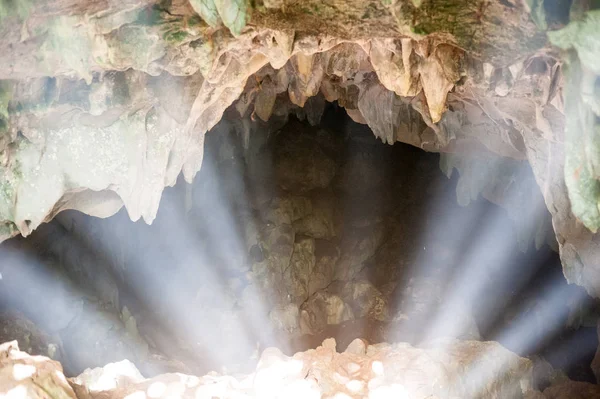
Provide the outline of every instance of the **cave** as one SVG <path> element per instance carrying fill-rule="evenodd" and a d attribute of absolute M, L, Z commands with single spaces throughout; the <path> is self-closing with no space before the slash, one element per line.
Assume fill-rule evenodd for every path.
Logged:
<path fill-rule="evenodd" d="M 597 1 L 579 0 L 89 0 L 0 0 L 0 396 L 11 398 L 129 399 L 166 398 L 356 398 L 451 399 L 464 398 L 583 399 L 600 397 L 600 135 L 600 8 Z"/>
<path fill-rule="evenodd" d="M 331 103 L 314 119 L 303 110 L 269 124 L 257 121 L 248 137 L 239 132 L 232 110 L 206 136 L 203 167 L 191 185 L 181 178 L 164 192 L 154 223 L 132 222 L 124 209 L 109 218 L 96 218 L 77 211 L 64 211 L 26 237 L 14 238 L 1 244 L 2 341 L 18 340 L 21 349 L 60 360 L 66 376 L 74 377 L 86 370 L 128 358 L 147 377 L 176 372 L 199 375 L 211 372 L 250 373 L 256 366 L 263 349 L 276 346 L 287 356 L 317 348 L 330 337 L 342 351 L 358 338 L 368 345 L 402 343 L 417 347 L 442 338 L 496 342 L 533 362 L 534 382 L 540 390 L 561 378 L 595 383 L 590 365 L 598 343 L 595 327 L 596 301 L 581 287 L 566 283 L 547 211 L 527 161 L 503 160 L 510 177 L 472 194 L 474 179 L 447 168 L 449 154 L 430 153 L 402 142 L 389 145 L 376 138 L 368 126 L 354 122 L 340 105 Z M 492 202 L 502 190 L 503 207 Z"/>

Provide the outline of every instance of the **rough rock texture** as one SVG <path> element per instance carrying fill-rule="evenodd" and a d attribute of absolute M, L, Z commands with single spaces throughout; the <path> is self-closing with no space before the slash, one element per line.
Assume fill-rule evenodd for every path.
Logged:
<path fill-rule="evenodd" d="M 590 123 L 563 131 L 562 69 L 556 52 L 548 49 L 544 29 L 562 27 L 569 19 L 567 11 L 551 13 L 542 6 L 500 1 L 468 3 L 448 1 L 441 6 L 430 1 L 365 2 L 266 2 L 251 13 L 245 9 L 233 14 L 219 1 L 213 14 L 183 0 L 160 2 L 137 0 L 81 3 L 53 0 L 42 5 L 30 0 L 16 9 L 2 5 L 0 87 L 2 198 L 0 202 L 1 238 L 20 233 L 26 235 L 61 210 L 74 208 L 96 216 L 109 216 L 124 204 L 133 220 L 153 221 L 164 185 L 172 185 L 181 170 L 189 182 L 202 164 L 203 134 L 215 125 L 232 103 L 240 114 L 267 121 L 273 115 L 301 112 L 311 121 L 318 120 L 323 101 L 338 101 L 355 120 L 367 123 L 384 142 L 404 141 L 428 150 L 458 153 L 474 147 L 530 162 L 551 214 L 567 279 L 583 286 L 598 297 L 598 239 L 590 231 L 596 231 L 595 172 L 583 173 L 595 165 L 594 156 L 571 151 L 570 143 L 580 143 L 576 132 L 589 136 Z M 552 31 L 551 40 L 563 49 L 574 48 L 580 59 L 573 54 L 573 74 L 582 73 L 589 82 L 598 73 L 592 52 L 596 14 L 575 2 L 568 31 Z M 591 120 L 596 104 L 584 89 L 584 96 L 574 92 L 567 100 L 570 108 L 580 103 Z M 578 33 L 592 38 L 584 43 L 576 42 Z M 240 129 L 247 134 L 248 122 L 242 122 Z M 199 19 L 195 9 L 209 25 Z"/>
<path fill-rule="evenodd" d="M 541 392 L 533 388 L 532 364 L 529 360 L 521 358 L 495 343 L 467 341 L 441 340 L 424 347 L 415 347 L 405 344 L 391 345 L 387 344 L 369 345 L 359 339 L 352 341 L 343 352 L 337 352 L 335 339 L 327 339 L 315 349 L 285 357 L 277 348 L 268 348 L 263 352 L 255 371 L 247 375 L 221 375 L 214 372 L 198 377 L 177 373 L 163 374 L 146 380 L 128 360 L 109 364 L 101 368 L 87 369 L 80 375 L 67 381 L 59 363 L 42 356 L 31 356 L 19 350 L 15 341 L 0 345 L 0 394 L 10 397 L 100 399 L 145 396 L 155 398 L 177 397 L 182 398 L 279 398 L 401 398 L 414 399 L 437 398 L 442 399 L 475 398 L 584 399 L 596 397 L 600 392 L 597 385 L 563 380 Z"/>
<path fill-rule="evenodd" d="M 317 349 L 298 353 L 291 357 L 285 356 L 277 348 L 268 348 L 263 353 L 255 371 L 251 375 L 234 377 L 212 373 L 200 378 L 179 374 L 167 374 L 144 380 L 134 367 L 126 362 L 111 364 L 100 369 L 88 370 L 70 381 L 78 398 L 123 398 L 136 392 L 144 392 L 151 397 L 168 397 L 173 394 L 182 397 L 238 397 L 273 398 L 277 397 L 322 398 L 343 397 L 347 398 L 378 397 L 418 398 L 505 397 L 516 398 L 531 390 L 532 376 L 530 362 L 515 355 L 495 343 L 442 341 L 428 348 L 415 348 L 408 345 L 392 345 L 384 344 L 366 347 L 354 341 L 344 353 L 337 353 L 335 340 L 327 339 Z M 3 372 L 9 369 L 10 365 L 3 365 Z"/>
<path fill-rule="evenodd" d="M 62 372 L 61 364 L 44 356 L 32 356 L 20 351 L 16 341 L 0 344 L 0 394 L 4 397 L 37 398 L 70 399 L 76 399 L 75 394 Z"/>
<path fill-rule="evenodd" d="M 86 394 L 96 394 L 102 391 L 114 390 L 124 386 L 140 383 L 145 379 L 133 364 L 129 360 L 124 360 L 116 363 L 111 363 L 104 366 L 92 369 L 87 369 L 82 373 L 76 377 L 70 379 L 69 381 L 79 398 Z"/>

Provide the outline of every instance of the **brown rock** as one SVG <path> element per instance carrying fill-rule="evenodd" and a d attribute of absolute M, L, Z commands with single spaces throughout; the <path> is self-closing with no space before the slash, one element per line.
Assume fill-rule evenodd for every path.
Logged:
<path fill-rule="evenodd" d="M 76 399 L 75 393 L 66 380 L 60 363 L 43 356 L 31 356 L 19 350 L 17 341 L 12 341 L 0 345 L 0 396 L 7 397 L 38 398 Z"/>

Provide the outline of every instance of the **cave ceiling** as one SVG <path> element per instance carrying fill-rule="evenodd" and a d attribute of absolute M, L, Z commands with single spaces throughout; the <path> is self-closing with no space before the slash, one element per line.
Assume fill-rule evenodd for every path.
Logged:
<path fill-rule="evenodd" d="M 458 200 L 480 195 L 503 206 L 502 186 L 511 167 L 490 167 L 513 160 L 528 160 L 550 215 L 567 280 L 585 287 L 592 296 L 600 297 L 600 240 L 596 232 L 600 226 L 600 152 L 598 148 L 600 107 L 600 13 L 588 1 L 498 0 L 485 1 L 371 0 L 269 0 L 250 2 L 242 0 L 97 0 L 82 2 L 73 0 L 19 1 L 0 0 L 0 241 L 18 234 L 26 235 L 64 209 L 76 209 L 93 216 L 108 217 L 124 206 L 132 220 L 154 221 L 164 186 L 173 186 L 181 172 L 189 183 L 202 165 L 204 135 L 218 124 L 246 138 L 256 129 L 278 129 L 292 114 L 318 125 L 326 103 L 337 101 L 354 121 L 367 125 L 384 143 L 404 142 L 442 155 L 440 167 L 449 176 L 456 168 L 464 182 L 459 185 Z M 484 182 L 472 172 L 487 169 Z"/>

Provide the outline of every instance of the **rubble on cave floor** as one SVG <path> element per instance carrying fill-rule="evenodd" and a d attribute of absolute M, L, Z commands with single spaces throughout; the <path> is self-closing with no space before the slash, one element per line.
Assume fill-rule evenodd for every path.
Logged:
<path fill-rule="evenodd" d="M 495 342 L 437 340 L 426 346 L 416 347 L 404 343 L 368 345 L 364 340 L 356 339 L 341 353 L 337 351 L 335 339 L 324 340 L 318 348 L 286 356 L 278 348 L 268 348 L 263 352 L 255 371 L 246 375 L 221 375 L 213 372 L 201 377 L 172 373 L 145 379 L 130 361 L 125 360 L 94 369 L 88 369 L 75 378 L 65 379 L 60 363 L 42 356 L 31 356 L 19 350 L 16 340 L 0 345 L 0 396 L 8 398 L 77 398 L 81 399 L 152 398 L 345 398 L 403 398 L 407 399 L 478 398 L 591 398 L 600 396 L 600 387 L 591 384 L 560 379 L 542 392 L 536 389 L 532 362 L 511 352 Z"/>

